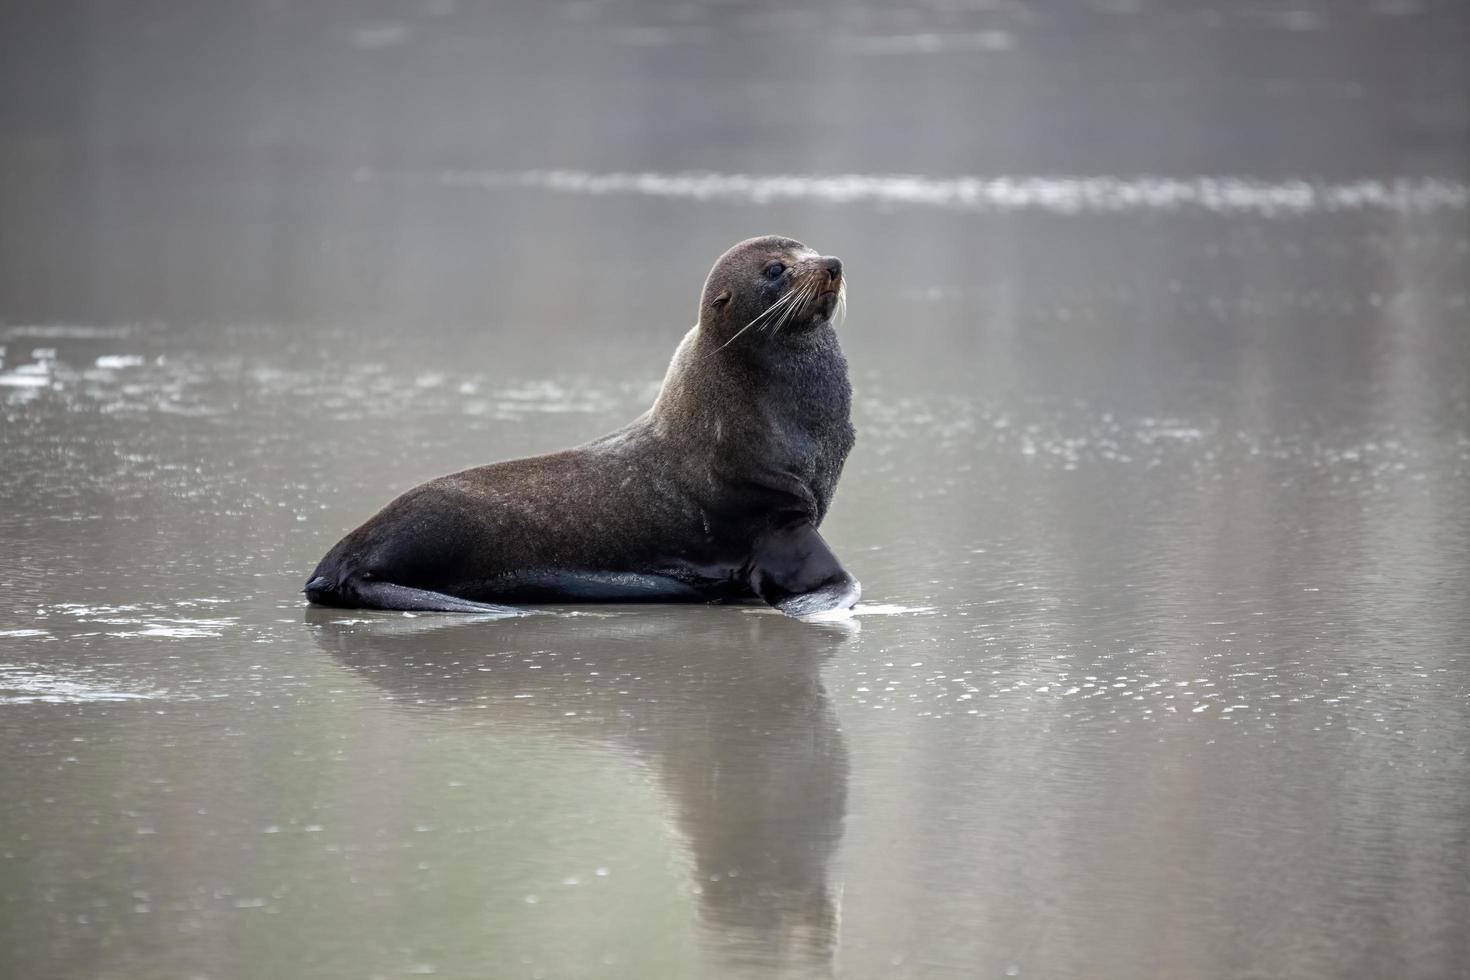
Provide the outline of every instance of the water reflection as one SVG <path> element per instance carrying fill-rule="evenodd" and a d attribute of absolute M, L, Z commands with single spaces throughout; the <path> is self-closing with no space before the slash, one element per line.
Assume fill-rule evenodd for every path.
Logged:
<path fill-rule="evenodd" d="M 129 4 L 81 0 L 0 9 L 0 911 L 0 976 L 382 976 L 671 977 L 831 973 L 837 939 L 843 976 L 1460 976 L 1470 960 L 1470 676 L 1463 650 L 1470 627 L 1470 171 L 1470 4 L 1393 1 L 1174 5 L 1126 0 L 836 4 L 497 2 Z M 832 537 L 874 601 L 933 609 L 923 617 L 867 618 L 859 642 L 739 610 L 668 610 L 494 624 L 330 613 L 301 625 L 301 572 L 390 493 L 464 466 L 566 447 L 608 431 L 647 407 L 713 257 L 740 237 L 782 231 L 842 253 L 858 290 L 842 338 L 853 368 L 860 436 L 830 520 Z"/>
<path fill-rule="evenodd" d="M 830 862 L 842 835 L 848 784 L 848 751 L 821 677 L 821 667 L 852 633 L 840 625 L 806 624 L 752 610 L 667 609 L 652 617 L 644 611 L 534 617 L 489 623 L 450 617 L 351 616 L 311 608 L 305 614 L 319 645 L 343 666 L 367 679 L 407 711 L 436 713 L 446 721 L 533 733 L 548 740 L 592 741 L 633 757 L 656 773 L 671 815 L 689 847 L 705 947 L 721 960 L 810 974 L 830 970 L 836 948 L 840 890 L 832 880 Z"/>

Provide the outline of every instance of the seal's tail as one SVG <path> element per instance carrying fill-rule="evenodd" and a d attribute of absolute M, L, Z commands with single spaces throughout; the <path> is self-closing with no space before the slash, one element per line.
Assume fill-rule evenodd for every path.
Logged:
<path fill-rule="evenodd" d="M 350 585 L 350 595 L 344 595 L 344 589 L 333 585 L 327 577 L 318 575 L 308 582 L 303 591 L 311 603 L 319 605 L 398 611 L 443 612 L 462 613 L 505 618 L 527 615 L 532 611 L 509 606 L 477 602 L 441 593 L 372 580 L 353 580 Z"/>

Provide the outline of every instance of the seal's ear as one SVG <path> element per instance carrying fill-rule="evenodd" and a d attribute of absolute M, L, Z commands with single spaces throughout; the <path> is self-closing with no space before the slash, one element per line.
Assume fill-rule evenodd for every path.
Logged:
<path fill-rule="evenodd" d="M 729 302 L 732 297 L 732 293 L 729 289 L 725 289 L 714 298 L 711 305 L 714 307 L 720 307 Z"/>

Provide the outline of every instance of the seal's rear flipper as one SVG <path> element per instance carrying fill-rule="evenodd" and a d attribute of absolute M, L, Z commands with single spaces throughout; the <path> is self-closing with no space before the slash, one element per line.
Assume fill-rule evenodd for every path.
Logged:
<path fill-rule="evenodd" d="M 443 612 L 463 613 L 504 618 L 529 615 L 531 611 L 515 607 L 477 602 L 441 593 L 375 580 L 354 579 L 351 584 L 351 601 L 346 601 L 324 576 L 317 576 L 307 583 L 304 591 L 310 601 L 315 604 L 397 611 Z"/>
<path fill-rule="evenodd" d="M 408 587 L 380 581 L 359 582 L 354 590 L 365 607 L 388 610 L 466 613 L 507 618 L 532 614 L 530 610 L 509 606 L 476 602 L 441 593 Z"/>
<path fill-rule="evenodd" d="M 846 571 L 811 524 L 803 522 L 771 532 L 758 544 L 751 563 L 750 578 L 752 588 L 767 602 L 783 613 L 799 618 L 849 609 L 857 603 L 861 593 L 860 583 Z"/>

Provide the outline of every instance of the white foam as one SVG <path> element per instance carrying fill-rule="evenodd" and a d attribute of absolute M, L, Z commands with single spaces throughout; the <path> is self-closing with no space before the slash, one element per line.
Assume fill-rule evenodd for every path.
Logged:
<path fill-rule="evenodd" d="M 0 386 L 22 388 L 38 388 L 48 386 L 51 380 L 48 375 L 31 373 L 22 373 L 18 368 L 17 371 L 4 374 L 0 374 Z"/>
<path fill-rule="evenodd" d="M 837 42 L 839 46 L 853 53 L 865 55 L 894 55 L 927 54 L 945 51 L 982 52 L 997 52 L 1011 50 L 1015 45 L 1015 36 L 1001 29 L 987 31 L 948 33 L 928 32 L 907 34 L 863 35 L 841 39 Z"/>
<path fill-rule="evenodd" d="M 1307 178 L 1267 181 L 1234 175 L 1158 176 L 970 176 L 949 178 L 914 175 L 751 175 L 710 172 L 596 172 L 562 169 L 540 169 L 519 171 L 444 170 L 437 177 L 444 186 L 496 189 L 529 189 L 588 195 L 630 195 L 763 204 L 804 201 L 838 204 L 863 203 L 934 207 L 963 211 L 992 212 L 1038 211 L 1062 214 L 1192 211 L 1271 216 L 1329 212 L 1378 211 L 1413 213 L 1470 208 L 1470 184 L 1455 179 L 1367 178 L 1343 182 L 1326 182 Z M 375 176 L 369 172 L 357 175 L 368 180 Z"/>
<path fill-rule="evenodd" d="M 837 608 L 824 610 L 803 614 L 796 617 L 805 622 L 845 622 L 853 619 L 855 614 L 854 610 L 850 608 Z"/>
<path fill-rule="evenodd" d="M 144 358 L 138 355 L 104 355 L 98 357 L 95 362 L 95 367 L 103 369 L 119 369 L 128 367 L 141 366 L 144 362 Z"/>
<path fill-rule="evenodd" d="M 180 626 L 157 624 L 150 624 L 146 629 L 133 632 L 109 634 L 119 636 L 134 636 L 176 638 L 217 638 L 223 635 L 221 630 L 209 628 Z"/>
<path fill-rule="evenodd" d="M 106 325 L 48 324 L 19 324 L 0 328 L 0 335 L 9 338 L 19 338 L 26 337 L 50 339 L 90 339 L 126 337 L 137 329 L 137 325 L 131 324 Z"/>
<path fill-rule="evenodd" d="M 854 615 L 863 616 L 887 616 L 929 612 L 933 611 L 933 607 L 915 607 L 892 604 L 875 603 L 877 604 L 858 604 L 852 611 Z"/>
<path fill-rule="evenodd" d="M 410 40 L 412 30 L 406 22 L 394 20 L 361 23 L 352 29 L 349 35 L 349 44 L 358 50 L 369 51 L 379 50 L 400 45 Z"/>
<path fill-rule="evenodd" d="M 154 694 L 115 690 L 85 679 L 62 676 L 27 667 L 0 664 L 0 704 L 59 703 L 80 703 L 143 700 L 153 699 Z"/>
<path fill-rule="evenodd" d="M 135 629 L 108 631 L 107 635 L 115 637 L 205 638 L 218 638 L 238 625 L 238 617 L 230 616 L 216 618 L 166 615 L 167 606 L 156 605 L 146 609 L 137 605 L 105 605 L 91 606 L 67 602 L 53 606 L 59 613 L 73 617 L 83 622 L 108 626 L 135 627 Z M 186 600 L 178 605 L 191 606 L 204 600 Z"/>

